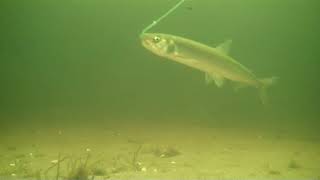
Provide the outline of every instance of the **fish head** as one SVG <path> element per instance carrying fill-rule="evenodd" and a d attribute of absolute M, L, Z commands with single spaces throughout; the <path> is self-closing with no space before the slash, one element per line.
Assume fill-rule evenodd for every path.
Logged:
<path fill-rule="evenodd" d="M 147 49 L 156 54 L 157 55 L 164 57 L 168 57 L 170 54 L 174 52 L 174 48 L 175 46 L 173 40 L 165 34 L 155 33 L 143 33 L 141 36 L 142 45 Z"/>

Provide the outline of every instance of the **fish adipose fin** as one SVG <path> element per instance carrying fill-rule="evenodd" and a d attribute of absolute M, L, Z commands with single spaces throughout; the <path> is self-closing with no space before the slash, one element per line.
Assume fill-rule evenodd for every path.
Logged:
<path fill-rule="evenodd" d="M 221 76 L 214 74 L 205 73 L 205 78 L 206 84 L 208 84 L 212 83 L 213 80 L 215 83 L 219 88 L 223 86 L 224 82 L 224 78 Z"/>
<path fill-rule="evenodd" d="M 217 50 L 225 54 L 229 54 L 232 42 L 232 40 L 228 39 L 230 40 L 227 40 L 215 48 L 217 49 Z"/>
<path fill-rule="evenodd" d="M 266 78 L 258 80 L 261 82 L 261 83 L 259 95 L 260 95 L 260 99 L 262 103 L 263 105 L 264 103 L 264 105 L 268 103 L 267 88 L 273 85 L 277 82 L 278 78 L 279 77 L 273 77 L 269 78 Z"/>

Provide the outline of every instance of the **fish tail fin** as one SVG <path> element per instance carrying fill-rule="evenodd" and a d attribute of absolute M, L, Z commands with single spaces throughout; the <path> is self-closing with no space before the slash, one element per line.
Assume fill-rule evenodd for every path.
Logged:
<path fill-rule="evenodd" d="M 278 79 L 278 77 L 272 77 L 270 78 L 264 78 L 259 80 L 261 84 L 261 86 L 259 87 L 259 91 L 260 101 L 261 99 L 262 104 L 266 105 L 268 102 L 267 90 L 268 88 L 276 83 Z"/>

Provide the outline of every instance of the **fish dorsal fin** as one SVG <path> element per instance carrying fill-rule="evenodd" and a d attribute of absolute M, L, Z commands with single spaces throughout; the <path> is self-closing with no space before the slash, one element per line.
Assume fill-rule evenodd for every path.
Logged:
<path fill-rule="evenodd" d="M 229 54 L 230 48 L 231 48 L 232 40 L 230 39 L 228 40 L 227 40 L 221 44 L 216 47 L 216 49 L 225 54 Z"/>
<path fill-rule="evenodd" d="M 209 73 L 205 73 L 205 78 L 206 84 L 208 84 L 212 83 L 213 80 L 215 83 L 219 88 L 223 86 L 224 82 L 224 78 L 222 76 L 215 74 Z"/>

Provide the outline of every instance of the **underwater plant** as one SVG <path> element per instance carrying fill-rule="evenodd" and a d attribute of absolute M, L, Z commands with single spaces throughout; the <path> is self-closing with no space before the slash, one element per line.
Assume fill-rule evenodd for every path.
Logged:
<path fill-rule="evenodd" d="M 39 178 L 41 174 L 41 168 L 40 170 L 36 170 L 33 168 L 31 160 L 26 156 L 23 156 L 19 155 L 20 158 L 16 158 L 16 156 L 13 157 L 13 159 L 8 158 L 6 161 L 12 162 L 8 164 L 2 163 L 1 162 L 0 176 L 9 177 L 9 176 L 13 177 L 18 176 L 16 177 L 30 178 L 34 178 L 39 179 Z"/>
<path fill-rule="evenodd" d="M 141 162 L 139 162 L 139 157 L 141 153 L 142 148 L 142 144 L 140 144 L 135 151 L 131 152 L 127 154 L 120 154 L 114 157 L 113 160 L 113 166 L 111 172 L 113 174 L 114 174 L 126 171 L 142 171 L 142 167 L 143 169 Z"/>
<path fill-rule="evenodd" d="M 141 164 L 138 162 L 138 158 L 142 148 L 142 145 L 139 145 L 135 152 L 133 154 L 132 162 L 132 166 L 135 171 L 141 171 Z"/>
<path fill-rule="evenodd" d="M 67 176 L 66 178 L 65 176 L 65 180 L 88 180 L 89 178 L 89 171 L 87 167 L 86 168 L 86 164 L 80 164 L 79 166 L 73 167 L 75 168 L 71 170 Z"/>

